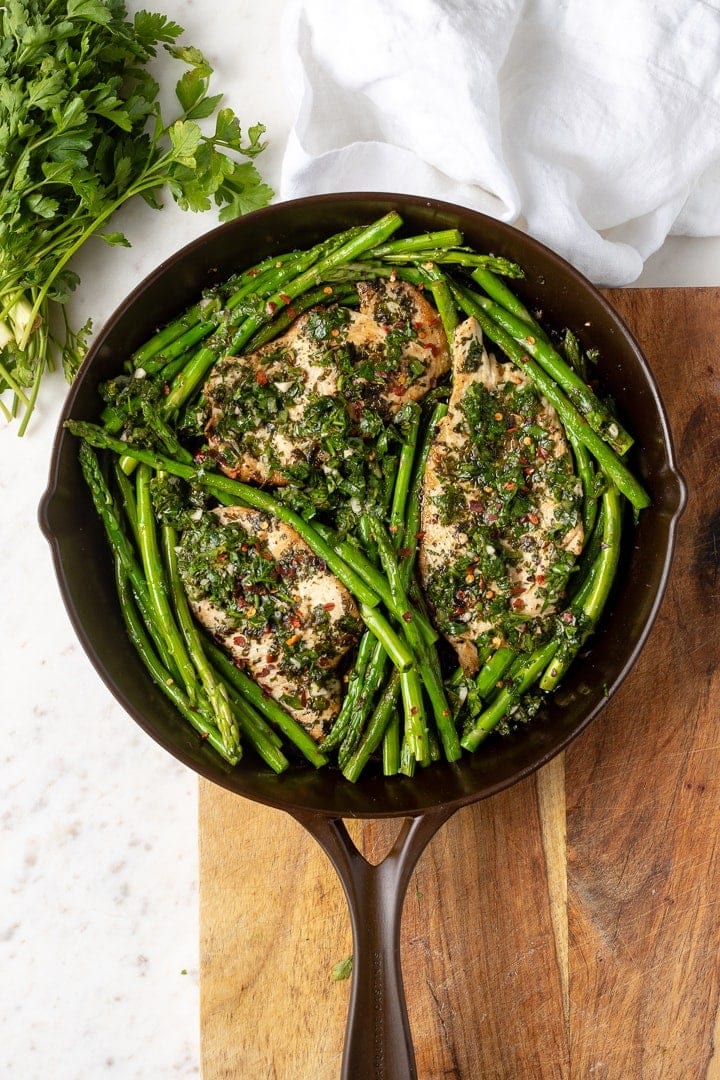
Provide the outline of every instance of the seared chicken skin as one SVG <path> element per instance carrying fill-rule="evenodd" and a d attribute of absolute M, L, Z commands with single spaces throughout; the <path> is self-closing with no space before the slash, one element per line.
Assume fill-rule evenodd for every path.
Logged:
<path fill-rule="evenodd" d="M 288 470 L 306 461 L 322 469 L 323 455 L 317 436 L 329 399 L 342 401 L 352 426 L 362 434 L 363 413 L 371 409 L 387 421 L 407 402 L 420 400 L 450 367 L 448 346 L 438 314 L 416 287 L 395 279 L 383 280 L 357 283 L 360 311 L 337 305 L 314 309 L 299 317 L 285 334 L 249 355 L 227 357 L 216 364 L 203 390 L 205 431 L 209 446 L 224 473 L 244 481 L 282 486 L 288 482 Z"/>
<path fill-rule="evenodd" d="M 555 410 L 539 395 L 523 371 L 510 363 L 501 364 L 485 350 L 479 325 L 471 317 L 456 329 L 453 345 L 453 387 L 446 416 L 441 421 L 429 455 L 424 481 L 419 562 L 421 577 L 439 630 L 456 649 L 461 666 L 468 675 L 477 672 L 481 655 L 504 644 L 518 645 L 518 636 L 537 633 L 546 619 L 555 611 L 575 559 L 582 549 L 581 487 L 575 475 L 572 456 Z"/>
<path fill-rule="evenodd" d="M 278 701 L 316 739 L 320 739 L 339 710 L 343 687 L 336 671 L 346 653 L 357 643 L 362 626 L 353 597 L 292 528 L 257 511 L 240 507 L 221 507 L 204 514 L 181 535 L 177 561 L 193 613 L 228 653 L 267 693 Z"/>

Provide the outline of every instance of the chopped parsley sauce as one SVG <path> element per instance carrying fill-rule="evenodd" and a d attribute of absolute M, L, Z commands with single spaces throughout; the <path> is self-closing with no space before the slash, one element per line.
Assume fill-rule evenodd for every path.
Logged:
<path fill-rule="evenodd" d="M 452 419 L 454 438 L 449 439 L 438 469 L 441 490 L 432 497 L 441 525 L 452 528 L 460 555 L 434 567 L 428 582 L 428 593 L 439 627 L 452 638 L 466 634 L 468 622 L 480 628 L 476 641 L 481 655 L 503 642 L 522 649 L 532 645 L 547 628 L 549 614 L 562 595 L 577 557 L 563 547 L 570 532 L 579 526 L 582 494 L 569 450 L 564 446 L 559 454 L 558 433 L 547 422 L 537 393 L 531 384 L 517 385 L 510 380 L 492 389 L 479 380 L 470 383 Z M 482 344 L 471 340 L 464 356 L 464 370 L 478 370 L 482 357 Z"/>

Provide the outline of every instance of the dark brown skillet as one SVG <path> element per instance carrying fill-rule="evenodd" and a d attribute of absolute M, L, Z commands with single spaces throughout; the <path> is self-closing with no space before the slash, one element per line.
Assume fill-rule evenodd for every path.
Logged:
<path fill-rule="evenodd" d="M 685 500 L 684 484 L 675 466 L 666 417 L 653 377 L 633 338 L 603 297 L 574 269 L 542 245 L 498 221 L 454 205 L 402 195 L 358 193 L 320 196 L 282 203 L 215 230 L 168 259 L 129 296 L 96 339 L 68 397 L 56 436 L 47 491 L 40 506 L 40 524 L 51 545 L 61 592 L 76 631 L 93 664 L 112 693 L 143 729 L 178 759 L 212 781 L 244 797 L 287 811 L 312 833 L 331 859 L 345 887 L 353 926 L 355 963 L 343 1067 L 344 1080 L 405 1080 L 416 1076 L 399 961 L 400 917 L 409 876 L 430 838 L 457 809 L 500 791 L 534 771 L 558 753 L 595 718 L 632 668 L 658 610 L 669 572 L 676 524 Z M 410 779 L 371 774 L 353 786 L 332 770 L 296 769 L 278 777 L 248 758 L 231 770 L 191 731 L 149 679 L 125 633 L 116 597 L 110 557 L 77 463 L 77 441 L 62 429 L 66 418 L 96 419 L 100 410 L 96 390 L 151 333 L 193 303 L 202 289 L 269 255 L 309 245 L 343 228 L 374 220 L 392 208 L 401 212 L 408 233 L 457 226 L 473 248 L 513 258 L 525 268 L 526 278 L 513 284 L 523 299 L 550 326 L 573 329 L 584 343 L 600 349 L 599 374 L 636 438 L 632 464 L 653 498 L 629 536 L 611 603 L 587 655 L 576 666 L 541 717 L 518 734 L 492 741 L 457 764 L 431 766 Z M 391 853 L 375 867 L 361 857 L 347 833 L 342 818 L 397 817 L 406 819 Z"/>

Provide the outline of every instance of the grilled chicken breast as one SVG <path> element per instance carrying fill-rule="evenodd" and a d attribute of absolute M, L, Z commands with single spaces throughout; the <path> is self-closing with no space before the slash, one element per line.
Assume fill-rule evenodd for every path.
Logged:
<path fill-rule="evenodd" d="M 467 675 L 477 672 L 480 655 L 503 644 L 518 645 L 518 636 L 539 633 L 543 622 L 554 612 L 575 559 L 582 549 L 581 487 L 575 475 L 572 457 L 555 410 L 539 395 L 523 371 L 510 363 L 500 363 L 485 350 L 479 325 L 471 317 L 456 329 L 453 345 L 453 387 L 448 407 L 431 448 L 424 480 L 419 563 L 421 577 L 439 630 L 452 644 Z"/>
<path fill-rule="evenodd" d="M 362 625 L 352 596 L 292 528 L 257 511 L 240 507 L 221 507 L 204 514 L 181 535 L 177 561 L 193 613 L 231 657 L 318 740 L 339 710 L 343 687 L 337 669 L 346 653 L 356 644 Z"/>
<path fill-rule="evenodd" d="M 357 283 L 360 311 L 338 305 L 314 309 L 299 317 L 285 334 L 249 355 L 227 357 L 216 364 L 204 387 L 205 431 L 209 446 L 223 472 L 242 481 L 286 485 L 288 468 L 308 461 L 322 468 L 324 458 L 316 436 L 326 399 L 341 399 L 353 423 L 362 431 L 362 414 L 371 408 L 385 419 L 393 416 L 406 401 L 420 400 L 449 368 L 451 358 L 439 316 L 417 288 L 396 279 Z"/>

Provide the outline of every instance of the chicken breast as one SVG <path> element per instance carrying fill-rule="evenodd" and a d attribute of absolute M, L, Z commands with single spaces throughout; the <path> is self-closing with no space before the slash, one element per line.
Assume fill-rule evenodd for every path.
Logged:
<path fill-rule="evenodd" d="M 449 368 L 450 360 L 446 338 L 437 312 L 417 288 L 399 280 L 385 279 L 358 283 L 360 310 L 334 305 L 316 308 L 299 317 L 284 335 L 249 355 L 229 356 L 217 363 L 204 387 L 205 429 L 209 447 L 223 472 L 242 481 L 286 485 L 289 470 L 306 461 L 322 469 L 323 452 L 318 435 L 330 401 L 341 401 L 351 428 L 362 433 L 363 415 L 371 409 L 387 421 L 408 401 L 419 401 Z"/>
<path fill-rule="evenodd" d="M 518 648 L 521 637 L 539 633 L 558 605 L 574 562 L 584 543 L 581 516 L 582 488 L 574 472 L 573 459 L 555 410 L 539 395 L 523 371 L 510 363 L 500 363 L 485 350 L 479 325 L 471 317 L 456 329 L 453 345 L 453 389 L 446 412 L 431 448 L 424 479 L 419 570 L 437 626 L 452 644 L 467 675 L 478 671 L 480 656 L 506 643 Z"/>
<path fill-rule="evenodd" d="M 231 657 L 274 698 L 316 739 L 320 739 L 339 709 L 343 687 L 337 670 L 344 656 L 357 642 L 362 626 L 353 597 L 292 528 L 257 511 L 240 507 L 221 507 L 204 514 L 181 535 L 177 561 L 193 613 Z"/>

